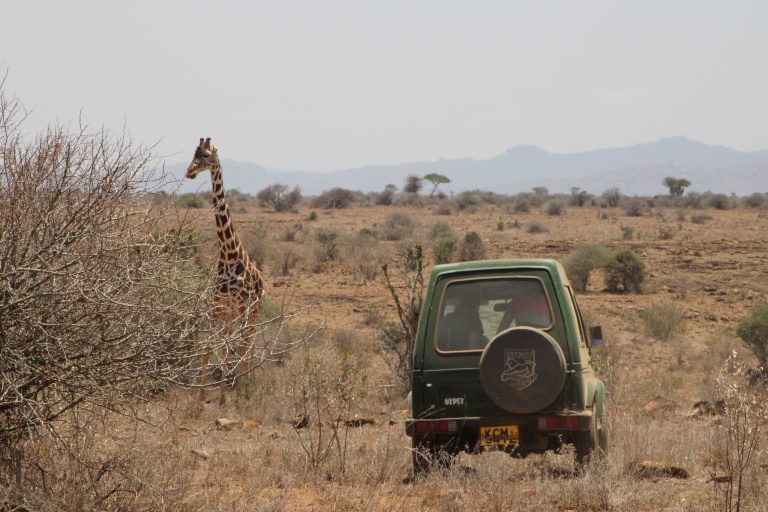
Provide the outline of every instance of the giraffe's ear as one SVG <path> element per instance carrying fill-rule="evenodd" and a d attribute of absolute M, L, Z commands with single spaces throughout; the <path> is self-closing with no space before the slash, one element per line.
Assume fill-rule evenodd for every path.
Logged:
<path fill-rule="evenodd" d="M 205 139 L 205 146 L 206 148 L 210 148 L 211 138 L 209 137 Z"/>

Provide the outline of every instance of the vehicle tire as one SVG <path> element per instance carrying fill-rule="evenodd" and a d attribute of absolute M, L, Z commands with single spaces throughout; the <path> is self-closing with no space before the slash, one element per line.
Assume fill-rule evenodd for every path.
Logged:
<path fill-rule="evenodd" d="M 578 431 L 574 433 L 574 441 L 576 456 L 577 467 L 582 468 L 590 462 L 607 455 L 607 433 L 605 429 L 602 425 L 602 420 L 595 414 L 593 414 L 589 430 L 583 431 Z"/>
<path fill-rule="evenodd" d="M 562 391 L 566 376 L 566 367 L 564 355 L 558 343 L 548 334 L 540 330 L 528 327 L 515 327 L 500 333 L 489 342 L 481 356 L 479 372 L 482 385 L 489 398 L 499 407 L 513 414 L 527 414 L 543 409 L 552 403 Z"/>

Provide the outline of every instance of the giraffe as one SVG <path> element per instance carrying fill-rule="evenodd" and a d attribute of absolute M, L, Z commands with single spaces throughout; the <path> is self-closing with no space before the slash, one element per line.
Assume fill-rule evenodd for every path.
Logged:
<path fill-rule="evenodd" d="M 206 170 L 210 170 L 213 195 L 213 203 L 219 244 L 219 255 L 217 263 L 213 294 L 213 318 L 227 333 L 235 322 L 245 323 L 245 328 L 235 348 L 237 361 L 235 369 L 235 389 L 239 388 L 240 380 L 236 377 L 248 372 L 248 365 L 245 360 L 253 334 L 253 326 L 257 323 L 264 291 L 264 281 L 261 273 L 246 251 L 235 228 L 230 210 L 225 197 L 220 160 L 216 148 L 212 146 L 210 138 L 201 139 L 186 173 L 186 178 L 193 179 Z M 204 390 L 210 376 L 204 371 L 201 381 L 200 398 L 204 399 Z M 222 380 L 220 403 L 224 404 L 224 382 L 227 376 L 223 375 Z M 208 365 L 210 358 L 210 351 L 204 356 L 204 368 Z M 227 354 L 223 354 L 223 360 L 228 360 Z"/>

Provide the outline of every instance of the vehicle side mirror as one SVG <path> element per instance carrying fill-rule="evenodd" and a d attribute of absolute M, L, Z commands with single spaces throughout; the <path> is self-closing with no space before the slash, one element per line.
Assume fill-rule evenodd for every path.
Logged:
<path fill-rule="evenodd" d="M 602 331 L 601 326 L 594 326 L 589 328 L 590 340 L 590 346 L 596 346 L 604 344 Z"/>

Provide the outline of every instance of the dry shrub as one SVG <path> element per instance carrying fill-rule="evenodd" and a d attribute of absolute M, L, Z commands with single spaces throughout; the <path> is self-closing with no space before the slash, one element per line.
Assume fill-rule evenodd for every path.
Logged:
<path fill-rule="evenodd" d="M 644 215 L 646 211 L 646 206 L 641 200 L 637 199 L 628 200 L 625 206 L 625 212 L 627 216 L 634 217 L 640 217 Z"/>
<path fill-rule="evenodd" d="M 337 187 L 322 193 L 311 201 L 311 205 L 313 208 L 334 209 L 341 209 L 349 207 L 356 199 L 355 193 L 349 190 Z"/>
<path fill-rule="evenodd" d="M 517 213 L 526 213 L 530 212 L 531 206 L 530 200 L 526 197 L 522 196 L 518 196 L 514 201 L 511 208 L 512 212 Z"/>
<path fill-rule="evenodd" d="M 663 224 L 659 226 L 657 231 L 659 240 L 670 240 L 674 238 L 675 232 L 674 228 L 668 224 Z"/>
<path fill-rule="evenodd" d="M 433 215 L 440 215 L 447 216 L 452 215 L 453 211 L 450 204 L 445 201 L 441 201 L 433 210 Z"/>
<path fill-rule="evenodd" d="M 210 205 L 210 201 L 206 200 L 206 198 L 199 194 L 195 193 L 184 193 L 177 199 L 176 203 L 179 208 L 183 208 L 200 209 L 208 207 Z"/>
<path fill-rule="evenodd" d="M 765 443 L 768 430 L 768 387 L 763 383 L 755 385 L 751 376 L 751 371 L 735 354 L 729 359 L 717 379 L 718 394 L 724 399 L 725 411 L 723 420 L 720 424 L 717 441 L 713 446 L 712 465 L 712 480 L 721 500 L 722 510 L 732 511 L 751 510 L 750 506 L 762 507 L 756 497 L 768 482 L 765 471 L 758 466 L 759 461 L 758 457 Z"/>
<path fill-rule="evenodd" d="M 557 199 L 553 199 L 546 202 L 544 206 L 544 209 L 548 215 L 553 216 L 559 216 L 565 213 L 566 209 L 566 204 L 564 201 Z"/>
<path fill-rule="evenodd" d="M 339 252 L 339 236 L 338 232 L 332 230 L 324 229 L 317 232 L 315 237 L 316 241 L 315 254 L 317 258 L 320 262 L 332 261 L 338 258 Z"/>
<path fill-rule="evenodd" d="M 709 197 L 707 201 L 707 205 L 712 208 L 720 210 L 726 210 L 731 208 L 731 203 L 730 199 L 727 195 L 723 194 L 714 194 Z"/>
<path fill-rule="evenodd" d="M 642 283 L 645 278 L 645 270 L 644 265 L 640 259 L 630 250 L 624 250 L 611 255 L 604 267 L 606 274 L 606 286 L 609 291 L 614 292 L 640 292 Z"/>
<path fill-rule="evenodd" d="M 696 215 L 691 216 L 691 222 L 695 224 L 703 224 L 710 220 L 714 219 L 711 215 L 707 214 L 698 214 Z"/>
<path fill-rule="evenodd" d="M 744 198 L 743 201 L 746 206 L 750 208 L 761 208 L 765 206 L 768 201 L 768 195 L 757 192 L 756 192 Z"/>
<path fill-rule="evenodd" d="M 356 276 L 363 282 L 371 282 L 375 281 L 383 264 L 389 260 L 389 256 L 388 249 L 377 240 L 372 234 L 363 231 L 352 238 L 346 248 L 347 254 L 345 260 L 351 267 Z"/>
<path fill-rule="evenodd" d="M 411 193 L 403 192 L 394 195 L 392 203 L 395 206 L 416 208 L 420 208 L 424 207 L 429 200 L 423 196 L 416 193 Z"/>
<path fill-rule="evenodd" d="M 473 231 L 466 234 L 459 248 L 459 261 L 466 261 L 481 260 L 485 258 L 485 248 L 483 242 L 478 233 Z"/>
<path fill-rule="evenodd" d="M 454 239 L 440 239 L 433 242 L 432 246 L 433 260 L 435 264 L 445 264 L 451 262 L 456 249 L 456 245 L 457 241 Z"/>
<path fill-rule="evenodd" d="M 416 227 L 416 222 L 410 215 L 400 212 L 396 212 L 389 215 L 385 220 L 382 227 L 383 235 L 386 240 L 395 241 L 404 240 L 412 235 Z"/>
<path fill-rule="evenodd" d="M 655 304 L 640 312 L 640 318 L 642 323 L 644 334 L 660 340 L 669 340 L 684 333 L 686 325 L 683 312 L 673 304 L 663 303 L 661 304 Z"/>
<path fill-rule="evenodd" d="M 296 223 L 284 230 L 281 237 L 282 241 L 289 242 L 295 242 L 300 233 L 302 233 L 303 229 L 303 225 L 300 223 Z"/>
<path fill-rule="evenodd" d="M 745 320 L 740 323 L 737 329 L 737 334 L 747 345 L 756 357 L 763 369 L 763 371 L 768 370 L 768 304 L 764 304 L 754 309 Z"/>
<path fill-rule="evenodd" d="M 529 234 L 534 234 L 547 233 L 549 230 L 547 226 L 539 220 L 533 220 L 528 222 L 523 225 L 523 231 Z"/>
<path fill-rule="evenodd" d="M 454 202 L 458 210 L 477 211 L 484 205 L 484 200 L 480 192 L 476 190 L 464 191 L 458 194 L 454 198 Z"/>
<path fill-rule="evenodd" d="M 302 254 L 300 250 L 293 245 L 287 245 L 283 244 L 275 248 L 272 255 L 274 263 L 274 267 L 277 273 L 283 276 L 287 276 L 291 275 L 294 268 L 302 259 Z"/>
<path fill-rule="evenodd" d="M 244 247 L 249 256 L 256 266 L 260 268 L 264 267 L 271 256 L 270 251 L 271 245 L 269 229 L 264 224 L 254 224 L 242 235 Z"/>
<path fill-rule="evenodd" d="M 289 375 L 289 394 L 295 417 L 299 419 L 294 430 L 298 442 L 304 452 L 307 469 L 325 469 L 327 474 L 346 471 L 350 429 L 359 403 L 365 396 L 367 379 L 359 352 L 359 340 L 351 339 L 349 330 L 331 334 L 335 342 L 335 347 L 324 345 L 307 349 L 298 357 L 294 357 L 288 368 Z"/>
<path fill-rule="evenodd" d="M 261 206 L 271 208 L 278 212 L 288 211 L 294 208 L 302 200 L 302 196 L 299 187 L 294 187 L 289 193 L 288 186 L 284 184 L 277 183 L 269 186 L 257 193 L 256 198 Z"/>
<path fill-rule="evenodd" d="M 569 278 L 574 290 L 579 291 L 586 291 L 588 286 L 589 278 L 592 271 L 603 266 L 606 262 L 608 257 L 608 251 L 605 247 L 594 245 L 589 245 L 578 248 L 563 261 L 563 265 Z"/>
<path fill-rule="evenodd" d="M 438 264 L 450 263 L 456 248 L 457 240 L 456 233 L 448 223 L 442 222 L 436 222 L 429 227 L 428 234 L 430 239 L 434 262 Z"/>
<path fill-rule="evenodd" d="M 602 199 L 604 200 L 607 207 L 617 207 L 621 202 L 623 198 L 621 191 L 617 188 L 608 188 L 602 195 Z"/>

